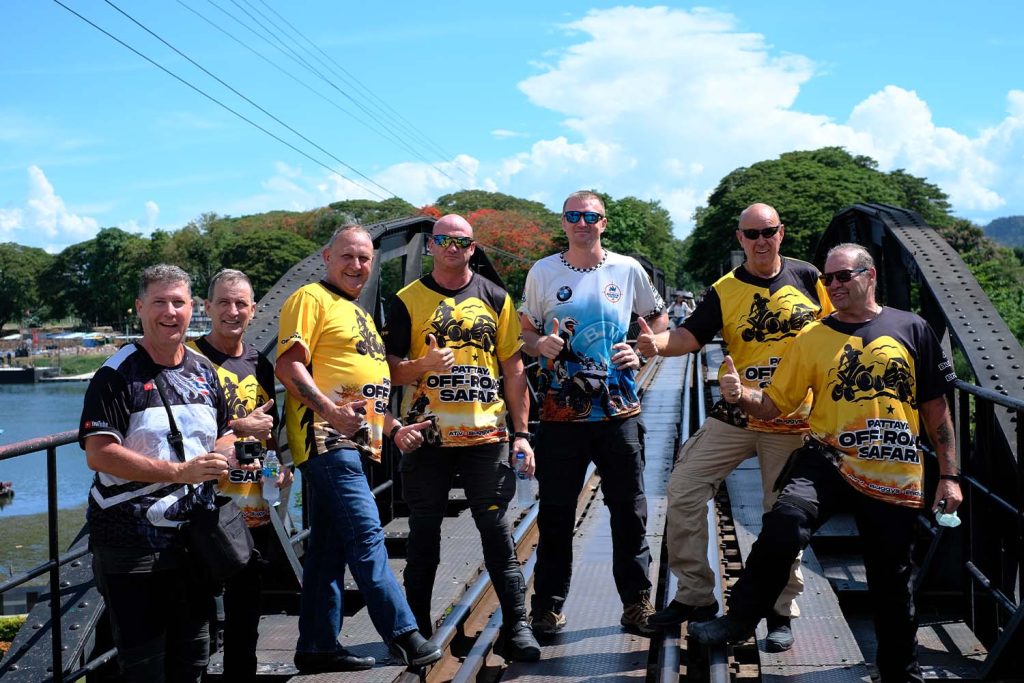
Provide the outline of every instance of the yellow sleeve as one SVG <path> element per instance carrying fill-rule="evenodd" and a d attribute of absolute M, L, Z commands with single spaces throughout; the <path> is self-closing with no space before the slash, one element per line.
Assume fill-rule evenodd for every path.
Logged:
<path fill-rule="evenodd" d="M 818 315 L 818 319 L 822 319 L 828 316 L 835 310 L 831 302 L 827 290 L 827 289 L 819 278 L 816 284 L 816 290 L 821 309 Z"/>
<path fill-rule="evenodd" d="M 279 330 L 277 348 L 278 357 L 297 344 L 303 347 L 305 363 L 309 364 L 311 357 L 311 350 L 315 345 L 321 331 L 324 317 L 322 306 L 316 299 L 307 292 L 300 289 L 287 299 L 279 315 Z"/>
<path fill-rule="evenodd" d="M 505 361 L 519 351 L 523 345 L 521 325 L 519 315 L 512 303 L 510 296 L 506 293 L 498 323 L 497 357 L 501 361 Z"/>
<path fill-rule="evenodd" d="M 813 382 L 814 368 L 813 355 L 803 348 L 806 344 L 801 343 L 808 336 L 802 331 L 786 350 L 773 374 L 770 383 L 763 391 L 779 409 L 782 415 L 789 415 L 801 407 Z"/>

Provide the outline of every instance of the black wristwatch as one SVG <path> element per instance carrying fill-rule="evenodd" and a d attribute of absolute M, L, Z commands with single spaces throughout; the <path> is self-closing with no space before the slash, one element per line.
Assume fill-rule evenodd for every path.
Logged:
<path fill-rule="evenodd" d="M 946 480 L 955 482 L 960 484 L 960 476 L 957 474 L 940 474 L 938 478 L 941 480 Z"/>
<path fill-rule="evenodd" d="M 394 441 L 396 433 L 404 426 L 398 421 L 396 419 L 393 427 L 389 434 L 389 439 Z"/>
<path fill-rule="evenodd" d="M 528 432 L 514 432 L 513 437 L 516 439 L 521 438 L 527 440 L 532 446 L 534 434 Z"/>

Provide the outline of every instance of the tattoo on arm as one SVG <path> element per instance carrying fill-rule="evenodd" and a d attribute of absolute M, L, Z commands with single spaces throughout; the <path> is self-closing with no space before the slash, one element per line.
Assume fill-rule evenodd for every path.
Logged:
<path fill-rule="evenodd" d="M 326 410 L 326 406 L 317 388 L 302 380 L 295 380 L 295 387 L 298 394 L 305 404 L 321 415 Z"/>
<path fill-rule="evenodd" d="M 948 446 L 953 444 L 953 438 L 952 431 L 948 423 L 940 424 L 936 431 L 936 434 L 938 445 Z"/>

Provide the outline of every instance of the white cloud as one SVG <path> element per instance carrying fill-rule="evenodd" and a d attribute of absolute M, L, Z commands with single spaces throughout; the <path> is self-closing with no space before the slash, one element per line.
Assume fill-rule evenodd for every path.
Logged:
<path fill-rule="evenodd" d="M 148 230 L 152 230 L 156 227 L 156 223 L 160 213 L 160 206 L 154 201 L 150 200 L 145 203 L 145 222 Z"/>
<path fill-rule="evenodd" d="M 37 166 L 30 166 L 28 198 L 20 216 L 22 223 L 16 229 L 32 241 L 28 244 L 37 243 L 40 236 L 52 242 L 67 245 L 92 238 L 99 229 L 99 225 L 95 219 L 70 212 L 60 198 L 56 194 L 42 169 Z"/>
<path fill-rule="evenodd" d="M 885 84 L 854 107 L 845 123 L 793 107 L 802 87 L 818 74 L 819 68 L 810 57 L 779 52 L 764 35 L 741 31 L 734 15 L 709 9 L 619 7 L 594 11 L 562 27 L 576 42 L 548 59 L 541 72 L 518 85 L 533 104 L 562 114 L 566 133 L 533 143 L 529 149 L 486 166 L 480 185 L 523 196 L 541 196 L 548 205 L 556 205 L 567 192 L 583 187 L 607 188 L 613 195 L 660 199 L 673 215 L 679 234 L 688 232 L 693 209 L 701 204 L 720 179 L 731 170 L 793 150 L 835 145 L 878 159 L 882 171 L 903 168 L 943 187 L 958 211 L 991 211 L 1006 202 L 1001 189 L 1015 187 L 1019 201 L 1024 198 L 1024 182 L 1019 171 L 1024 155 L 1024 91 L 1011 91 L 1007 103 L 1008 116 L 997 125 L 973 135 L 935 125 L 928 105 L 912 90 Z"/>
<path fill-rule="evenodd" d="M 491 131 L 492 136 L 498 139 L 504 139 L 520 137 L 526 137 L 527 133 L 506 129 L 499 128 Z"/>

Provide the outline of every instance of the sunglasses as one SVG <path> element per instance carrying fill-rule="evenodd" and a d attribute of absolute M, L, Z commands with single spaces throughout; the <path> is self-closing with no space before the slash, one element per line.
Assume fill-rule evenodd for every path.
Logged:
<path fill-rule="evenodd" d="M 587 225 L 593 225 L 605 217 L 601 214 L 596 212 L 590 211 L 583 212 L 579 211 L 567 211 L 562 215 L 569 224 L 576 224 L 582 218 Z"/>
<path fill-rule="evenodd" d="M 460 237 L 448 235 L 437 234 L 431 236 L 433 243 L 442 249 L 446 249 L 453 245 L 457 246 L 460 249 L 465 249 L 474 243 L 474 239 L 469 237 Z"/>
<path fill-rule="evenodd" d="M 761 229 L 741 229 L 740 231 L 747 239 L 752 241 L 757 239 L 759 236 L 768 239 L 772 238 L 782 226 L 781 224 L 776 226 L 768 227 Z"/>
<path fill-rule="evenodd" d="M 841 283 L 846 283 L 854 278 L 854 277 L 870 269 L 862 267 L 857 269 L 845 269 L 829 273 L 822 273 L 819 277 L 826 287 L 831 285 L 834 278 Z"/>

